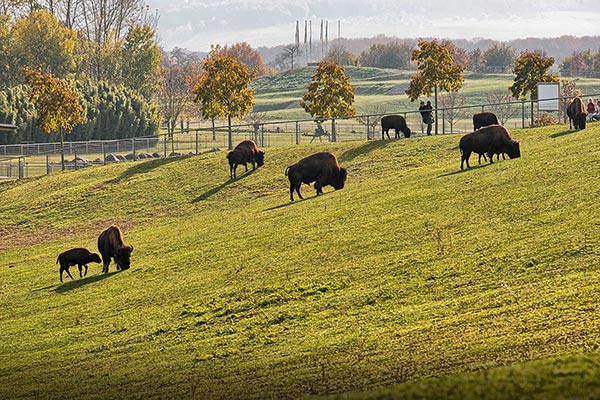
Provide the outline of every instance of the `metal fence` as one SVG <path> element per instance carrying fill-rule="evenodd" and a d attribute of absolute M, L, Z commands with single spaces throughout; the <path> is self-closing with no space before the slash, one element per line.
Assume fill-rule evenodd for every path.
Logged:
<path fill-rule="evenodd" d="M 75 142 L 65 142 L 63 163 L 60 143 L 28 143 L 0 146 L 0 179 L 14 179 L 47 174 L 65 169 L 77 169 L 110 163 L 202 153 L 229 149 L 233 145 L 245 139 L 252 139 L 261 147 L 268 147 L 301 144 L 316 144 L 331 141 L 335 142 L 379 139 L 381 132 L 379 122 L 381 117 L 392 113 L 384 113 L 323 120 L 319 125 L 313 119 L 267 122 L 233 125 L 230 134 L 228 126 L 200 127 L 181 129 L 177 132 L 167 133 L 152 136 L 115 140 Z M 532 100 L 434 109 L 435 122 L 432 134 L 452 134 L 473 131 L 472 114 L 485 111 L 495 112 L 502 124 L 508 128 L 519 128 L 566 121 L 565 106 L 567 98 L 560 98 L 561 110 L 548 113 L 537 110 L 537 102 Z M 422 123 L 421 115 L 418 110 L 394 112 L 405 117 L 413 136 L 425 135 L 426 126 Z M 581 96 L 597 98 L 597 94 Z"/>

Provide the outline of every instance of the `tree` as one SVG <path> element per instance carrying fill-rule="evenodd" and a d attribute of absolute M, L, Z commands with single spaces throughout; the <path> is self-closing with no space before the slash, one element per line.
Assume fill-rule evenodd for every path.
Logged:
<path fill-rule="evenodd" d="M 131 26 L 125 39 L 122 55 L 123 61 L 123 72 L 124 84 L 129 87 L 138 91 L 148 98 L 151 98 L 157 87 L 156 83 L 159 75 L 159 65 L 162 57 L 155 38 L 155 31 L 147 24 Z"/>
<path fill-rule="evenodd" d="M 389 68 L 404 69 L 410 64 L 411 48 L 408 44 L 392 43 L 386 44 L 375 44 L 370 46 L 368 50 L 362 52 L 359 57 L 361 66 L 365 66 L 383 68 Z"/>
<path fill-rule="evenodd" d="M 226 116 L 228 120 L 228 147 L 232 150 L 232 142 L 231 121 L 233 117 L 241 118 L 249 112 L 254 105 L 254 89 L 248 86 L 256 76 L 256 70 L 250 70 L 243 64 L 237 61 L 231 56 L 223 54 L 219 49 L 213 48 L 208 58 L 202 64 L 203 73 L 199 81 L 195 86 L 193 92 L 195 96 L 194 102 L 202 104 L 202 116 L 206 119 L 213 119 L 220 116 Z"/>
<path fill-rule="evenodd" d="M 285 64 L 289 59 L 290 61 L 291 69 L 294 69 L 294 60 L 298 58 L 302 53 L 302 52 L 299 46 L 293 45 L 289 45 L 285 47 L 284 47 L 280 56 L 280 62 L 281 64 Z"/>
<path fill-rule="evenodd" d="M 482 73 L 486 71 L 486 65 L 485 60 L 483 56 L 483 52 L 478 48 L 477 48 L 468 53 L 468 69 L 473 72 Z"/>
<path fill-rule="evenodd" d="M 199 63 L 194 62 L 185 64 L 180 64 L 170 60 L 163 60 L 161 67 L 161 74 L 158 100 L 163 118 L 169 122 L 169 132 L 173 132 L 180 116 L 193 101 L 193 92 L 194 86 L 199 79 L 201 67 Z"/>
<path fill-rule="evenodd" d="M 77 43 L 77 34 L 74 30 L 64 27 L 55 17 L 43 10 L 31 12 L 30 16 L 18 18 L 14 27 L 14 40 L 10 55 L 13 60 L 11 64 L 15 66 L 14 72 L 20 74 L 24 67 L 35 68 L 40 68 L 44 71 L 51 73 L 59 78 L 68 78 L 75 70 L 75 47 Z"/>
<path fill-rule="evenodd" d="M 226 55 L 230 55 L 238 61 L 245 65 L 248 69 L 253 70 L 255 69 L 258 77 L 268 74 L 270 72 L 268 67 L 264 63 L 261 54 L 247 43 L 243 42 L 228 46 L 227 45 L 223 47 L 223 51 Z"/>
<path fill-rule="evenodd" d="M 464 106 L 466 100 L 464 96 L 458 94 L 458 92 L 450 92 L 440 96 L 439 107 L 445 110 L 443 115 L 445 119 L 450 125 L 450 132 L 453 133 L 454 124 L 465 116 L 465 111 L 460 107 Z"/>
<path fill-rule="evenodd" d="M 354 103 L 354 88 L 350 86 L 349 79 L 345 74 L 344 67 L 332 62 L 323 61 L 319 63 L 316 71 L 307 87 L 307 92 L 302 96 L 301 107 L 313 117 L 316 117 L 315 121 L 319 125 L 326 119 L 340 117 L 351 116 L 355 114 Z M 332 132 L 333 140 L 335 140 L 335 129 L 332 121 Z"/>
<path fill-rule="evenodd" d="M 524 99 L 526 94 L 529 93 L 532 100 L 537 100 L 537 82 L 559 82 L 558 76 L 548 72 L 548 70 L 554 63 L 554 57 L 546 57 L 542 51 L 537 51 L 533 52 L 527 51 L 523 51 L 514 61 L 514 71 L 515 75 L 514 84 L 508 87 L 515 99 Z"/>
<path fill-rule="evenodd" d="M 502 44 L 495 43 L 483 53 L 483 57 L 485 61 L 486 66 L 486 70 L 490 72 L 506 72 L 512 66 L 515 55 L 514 49 L 510 45 Z"/>
<path fill-rule="evenodd" d="M 356 57 L 350 52 L 342 45 L 336 43 L 336 44 L 332 45 L 326 56 L 325 60 L 329 61 L 334 62 L 340 65 L 354 65 L 356 61 Z"/>
<path fill-rule="evenodd" d="M 513 102 L 513 99 L 510 92 L 508 90 L 504 91 L 495 91 L 491 92 L 486 95 L 487 102 L 491 104 L 494 112 L 497 117 L 499 122 L 503 125 L 511 118 L 517 113 L 519 105 Z"/>
<path fill-rule="evenodd" d="M 10 81 L 11 79 L 11 57 L 10 53 L 13 46 L 12 39 L 12 28 L 10 22 L 10 17 L 7 15 L 0 15 L 0 90 L 6 87 L 12 86 Z"/>
<path fill-rule="evenodd" d="M 458 63 L 455 58 L 455 46 L 450 42 L 445 40 L 440 43 L 436 40 L 428 41 L 420 39 L 418 43 L 418 48 L 412 51 L 412 58 L 417 64 L 418 73 L 412 76 L 409 86 L 406 93 L 412 101 L 416 100 L 422 95 L 430 96 L 434 93 L 435 115 L 435 130 L 437 135 L 438 127 L 438 118 L 437 114 L 438 104 L 438 90 L 441 89 L 450 92 L 458 91 L 461 87 L 464 80 L 463 72 L 467 66 Z"/>
<path fill-rule="evenodd" d="M 79 101 L 78 93 L 68 85 L 66 81 L 58 79 L 51 74 L 45 74 L 39 70 L 33 70 L 25 67 L 26 82 L 31 88 L 30 100 L 36 105 L 38 113 L 37 126 L 48 134 L 58 130 L 61 138 L 61 159 L 62 169 L 65 170 L 63 132 L 70 133 L 74 126 L 84 121 L 83 114 L 83 109 Z"/>

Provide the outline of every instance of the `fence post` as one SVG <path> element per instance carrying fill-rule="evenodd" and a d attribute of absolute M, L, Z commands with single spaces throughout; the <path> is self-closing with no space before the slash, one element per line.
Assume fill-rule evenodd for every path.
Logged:
<path fill-rule="evenodd" d="M 195 134 L 195 153 L 198 154 L 199 154 L 199 131 L 200 130 L 196 129 Z M 189 120 L 188 122 L 188 127 L 189 125 Z"/>
<path fill-rule="evenodd" d="M 525 104 L 524 100 L 521 101 L 522 107 L 522 128 L 525 128 L 525 118 L 524 114 L 525 112 Z"/>
<path fill-rule="evenodd" d="M 299 144 L 300 137 L 299 136 L 299 121 L 297 121 L 295 122 L 296 134 L 296 144 Z"/>
<path fill-rule="evenodd" d="M 331 140 L 332 142 L 336 142 L 337 140 L 336 133 L 335 118 L 332 118 L 332 125 Z"/>
<path fill-rule="evenodd" d="M 445 134 L 445 111 L 447 110 L 443 109 L 442 110 L 442 134 Z"/>
<path fill-rule="evenodd" d="M 49 156 L 50 155 L 46 154 L 46 160 L 47 174 L 50 174 L 49 157 Z"/>
<path fill-rule="evenodd" d="M 18 164 L 18 175 L 19 179 L 22 179 L 23 177 L 23 169 L 24 159 L 23 157 L 19 157 Z M 23 159 L 23 163 L 22 161 Z"/>
<path fill-rule="evenodd" d="M 132 138 L 132 146 L 133 160 L 136 160 L 135 143 L 135 138 Z"/>

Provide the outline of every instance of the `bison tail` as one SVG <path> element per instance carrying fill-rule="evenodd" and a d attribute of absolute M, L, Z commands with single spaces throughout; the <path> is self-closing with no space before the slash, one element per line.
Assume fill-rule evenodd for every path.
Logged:
<path fill-rule="evenodd" d="M 286 166 L 285 172 L 285 176 L 288 176 L 288 172 L 290 168 L 290 166 L 288 166 L 287 168 Z"/>

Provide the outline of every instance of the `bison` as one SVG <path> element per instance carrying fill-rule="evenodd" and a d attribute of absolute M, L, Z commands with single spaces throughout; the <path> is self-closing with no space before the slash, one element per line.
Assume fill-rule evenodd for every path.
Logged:
<path fill-rule="evenodd" d="M 117 266 L 117 270 L 125 270 L 130 268 L 130 256 L 133 250 L 133 246 L 126 245 L 124 241 L 121 229 L 117 225 L 112 225 L 101 233 L 98 238 L 98 248 L 102 257 L 103 265 L 102 273 L 107 273 L 111 258 L 113 258 Z"/>
<path fill-rule="evenodd" d="M 488 112 L 480 112 L 482 113 L 477 113 L 473 115 L 473 122 L 474 130 L 477 130 L 483 127 L 491 125 L 498 125 L 499 123 L 497 117 L 494 113 Z"/>
<path fill-rule="evenodd" d="M 336 190 L 343 188 L 347 177 L 347 172 L 346 168 L 341 168 L 334 154 L 327 152 L 320 152 L 307 157 L 292 165 L 286 168 L 285 173 L 290 182 L 290 200 L 294 202 L 293 192 L 295 191 L 302 200 L 303 198 L 300 192 L 300 187 L 302 183 L 310 184 L 311 182 L 315 182 L 314 186 L 318 195 L 323 193 L 322 188 L 327 185 L 331 185 Z"/>
<path fill-rule="evenodd" d="M 469 158 L 472 152 L 480 154 L 487 154 L 490 163 L 493 163 L 493 154 L 506 153 L 511 159 L 520 157 L 520 149 L 519 142 L 511 138 L 506 128 L 500 125 L 490 125 L 463 136 L 460 140 L 459 145 L 461 153 L 461 171 L 463 168 L 463 163 L 466 161 L 467 168 L 470 168 L 469 162 Z"/>
<path fill-rule="evenodd" d="M 381 119 L 382 133 L 382 140 L 385 139 L 385 135 L 387 135 L 387 138 L 390 139 L 389 132 L 390 128 L 395 130 L 395 138 L 399 138 L 400 136 L 399 132 L 402 131 L 405 137 L 408 138 L 410 137 L 411 131 L 407 126 L 406 121 L 404 117 L 399 115 L 389 115 L 385 116 Z"/>
<path fill-rule="evenodd" d="M 60 282 L 63 282 L 63 271 L 66 271 L 69 277 L 73 280 L 73 278 L 69 270 L 70 266 L 78 265 L 80 278 L 87 275 L 88 268 L 87 264 L 91 262 L 100 263 L 101 261 L 100 257 L 97 253 L 92 253 L 88 250 L 84 248 L 74 248 L 59 254 L 56 264 L 60 264 Z M 85 267 L 85 272 L 82 276 L 82 267 Z"/>
<path fill-rule="evenodd" d="M 586 119 L 587 115 L 586 108 L 583 102 L 580 97 L 576 97 L 570 101 L 567 107 L 567 115 L 569 119 L 570 128 L 571 130 L 573 125 L 576 130 L 581 129 L 585 129 L 586 125 Z"/>
<path fill-rule="evenodd" d="M 246 171 L 248 171 L 247 163 L 251 164 L 254 170 L 257 166 L 259 167 L 264 165 L 264 151 L 259 149 L 254 141 L 250 140 L 244 140 L 237 145 L 233 150 L 228 153 L 227 158 L 229 162 L 230 170 L 230 178 L 236 178 L 236 170 L 238 165 L 244 165 Z"/>

